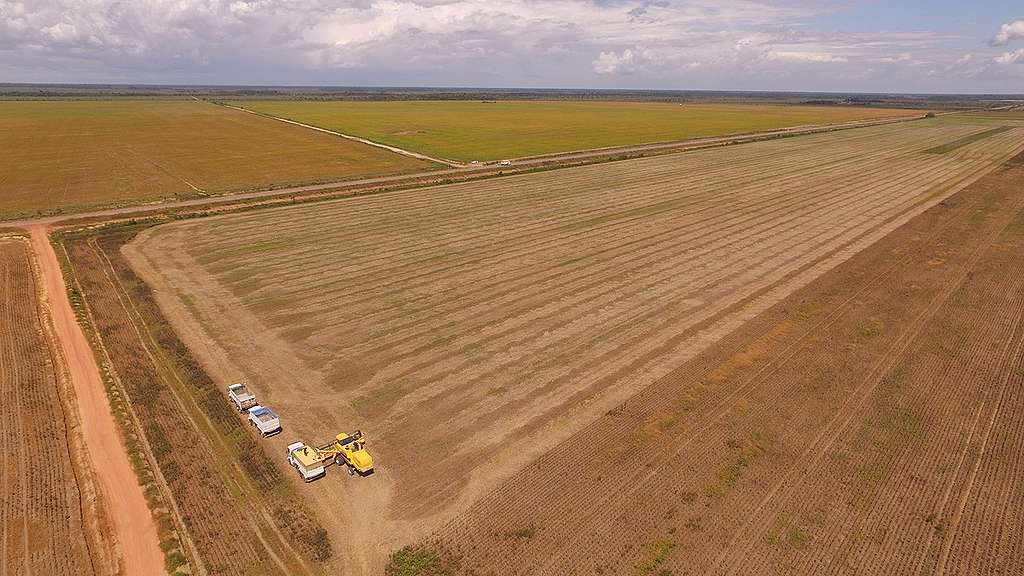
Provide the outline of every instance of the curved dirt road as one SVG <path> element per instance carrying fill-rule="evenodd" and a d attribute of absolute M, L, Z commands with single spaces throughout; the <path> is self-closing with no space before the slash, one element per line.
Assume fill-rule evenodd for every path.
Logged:
<path fill-rule="evenodd" d="M 124 572 L 127 576 L 160 575 L 165 574 L 163 554 L 159 547 L 157 528 L 130 463 L 118 429 L 110 410 L 103 382 L 91 348 L 77 321 L 67 296 L 63 276 L 45 226 L 29 227 L 32 247 L 38 261 L 55 331 L 73 384 L 80 415 L 81 431 L 90 455 L 105 509 L 113 530 Z"/>

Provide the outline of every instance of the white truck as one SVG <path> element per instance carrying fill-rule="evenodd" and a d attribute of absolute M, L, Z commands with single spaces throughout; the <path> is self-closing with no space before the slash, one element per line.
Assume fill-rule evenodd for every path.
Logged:
<path fill-rule="evenodd" d="M 296 442 L 288 445 L 287 450 L 287 457 L 289 462 L 297 471 L 300 477 L 307 483 L 317 479 L 325 475 L 325 461 L 320 454 L 315 448 L 308 446 L 301 442 Z"/>
<path fill-rule="evenodd" d="M 248 389 L 244 383 L 236 383 L 228 386 L 228 398 L 236 407 L 239 413 L 243 413 L 257 405 L 257 401 L 254 395 Z"/>
<path fill-rule="evenodd" d="M 271 410 L 263 406 L 258 405 L 248 409 L 248 419 L 251 425 L 255 427 L 260 432 L 263 437 L 269 437 L 281 432 L 282 430 L 278 416 Z"/>

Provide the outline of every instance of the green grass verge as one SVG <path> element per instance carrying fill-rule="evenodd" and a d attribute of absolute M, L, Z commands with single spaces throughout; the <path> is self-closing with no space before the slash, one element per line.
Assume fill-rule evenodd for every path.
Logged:
<path fill-rule="evenodd" d="M 1012 126 L 1002 126 L 969 135 L 948 143 L 925 150 L 926 153 L 935 154 L 946 154 L 973 143 L 1005 132 L 1015 128 Z"/>

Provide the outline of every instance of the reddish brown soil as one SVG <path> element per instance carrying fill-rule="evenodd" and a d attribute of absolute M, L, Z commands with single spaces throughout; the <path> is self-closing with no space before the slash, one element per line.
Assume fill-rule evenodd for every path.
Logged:
<path fill-rule="evenodd" d="M 26 241 L 0 239 L 0 575 L 43 574 L 49 576 L 112 573 L 116 568 L 113 551 L 98 513 L 91 471 L 82 462 L 82 448 L 76 437 L 78 421 L 71 392 L 66 388 L 59 356 L 52 354 L 48 344 L 45 311 L 40 305 L 30 253 Z M 158 556 L 158 569 L 163 563 Z"/>
<path fill-rule="evenodd" d="M 1024 257 L 1024 164 L 1018 159 L 921 215 L 891 235 L 794 294 L 550 451 L 425 541 L 426 547 L 455 558 L 466 574 L 1024 574 Z"/>

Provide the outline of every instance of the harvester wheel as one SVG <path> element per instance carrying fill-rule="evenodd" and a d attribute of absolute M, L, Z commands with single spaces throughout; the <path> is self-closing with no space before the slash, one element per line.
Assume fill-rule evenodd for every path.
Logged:
<path fill-rule="evenodd" d="M 349 465 L 348 469 L 350 476 L 354 476 L 355 475 L 355 471 L 354 467 L 350 466 Z"/>

